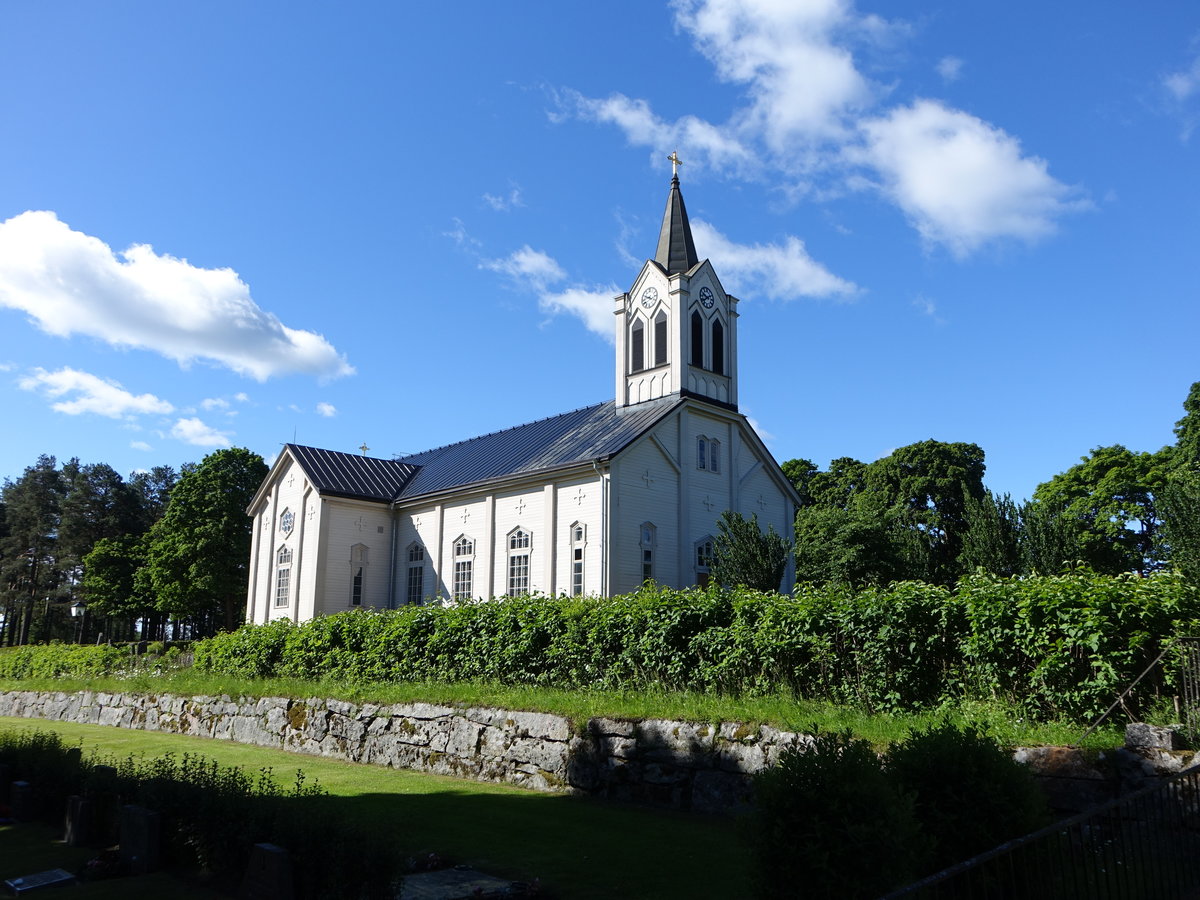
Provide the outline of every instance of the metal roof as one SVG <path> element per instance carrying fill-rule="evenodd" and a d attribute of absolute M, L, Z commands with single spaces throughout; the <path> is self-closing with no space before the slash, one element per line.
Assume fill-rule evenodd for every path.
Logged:
<path fill-rule="evenodd" d="M 291 444 L 285 447 L 300 464 L 314 486 L 322 494 L 389 502 L 400 492 L 417 470 L 413 464 Z"/>
<path fill-rule="evenodd" d="M 418 473 L 402 487 L 396 499 L 406 499 L 512 476 L 559 468 L 612 457 L 685 401 L 676 395 L 619 409 L 610 401 L 450 445 L 403 457 L 400 462 L 418 467 Z"/>
<path fill-rule="evenodd" d="M 654 259 L 668 274 L 687 272 L 698 263 L 698 259 L 680 187 L 679 179 L 676 174 L 672 179 L 656 252 Z"/>

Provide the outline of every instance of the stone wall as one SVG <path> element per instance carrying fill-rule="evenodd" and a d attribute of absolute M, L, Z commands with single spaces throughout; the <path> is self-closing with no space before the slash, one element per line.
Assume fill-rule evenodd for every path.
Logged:
<path fill-rule="evenodd" d="M 784 748 L 808 741 L 807 737 L 765 726 L 751 727 L 728 723 L 716 726 L 660 720 L 624 721 L 596 717 L 578 734 L 569 719 L 558 715 L 418 703 L 379 705 L 320 699 L 197 697 L 96 692 L 75 693 L 14 691 L 0 693 L 0 715 L 103 725 L 214 738 L 326 757 L 516 785 L 544 791 L 569 791 L 618 800 L 710 812 L 732 811 L 748 804 L 751 776 L 775 760 Z"/>

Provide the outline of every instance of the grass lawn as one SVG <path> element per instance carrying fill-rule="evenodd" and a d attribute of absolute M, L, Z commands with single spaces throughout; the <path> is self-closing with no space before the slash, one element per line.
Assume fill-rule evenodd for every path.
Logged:
<path fill-rule="evenodd" d="M 741 896 L 750 893 L 751 871 L 740 824 L 733 820 L 607 804 L 596 801 L 319 758 L 207 739 L 103 727 L 0 717 L 0 729 L 55 731 L 69 744 L 76 743 L 107 756 L 197 753 L 251 771 L 269 767 L 286 784 L 302 769 L 308 781 L 316 780 L 336 799 L 346 817 L 371 824 L 393 837 L 396 845 L 417 856 L 432 853 L 502 876 L 525 881 L 539 880 L 551 896 L 603 898 Z M 0 855 L 0 879 L 64 864 L 53 861 L 28 865 L 31 855 Z M 154 896 L 187 896 L 167 888 Z"/>

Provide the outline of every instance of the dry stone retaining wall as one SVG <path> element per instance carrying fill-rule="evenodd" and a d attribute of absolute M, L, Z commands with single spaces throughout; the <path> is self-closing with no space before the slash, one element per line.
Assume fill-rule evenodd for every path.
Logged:
<path fill-rule="evenodd" d="M 516 785 L 544 791 L 570 791 L 614 799 L 709 812 L 731 811 L 748 804 L 752 775 L 776 760 L 785 747 L 801 744 L 810 738 L 766 726 L 752 727 L 730 723 L 717 726 L 662 720 L 629 721 L 591 718 L 583 733 L 575 733 L 568 718 L 550 714 L 417 703 L 382 705 L 319 699 L 200 697 L 97 692 L 78 693 L 13 691 L 0 693 L 0 715 L 113 726 L 214 738 L 352 761 Z"/>

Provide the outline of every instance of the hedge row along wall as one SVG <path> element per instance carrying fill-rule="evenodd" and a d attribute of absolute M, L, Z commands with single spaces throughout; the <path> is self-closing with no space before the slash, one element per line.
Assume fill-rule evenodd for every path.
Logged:
<path fill-rule="evenodd" d="M 1200 620 L 1200 591 L 1171 573 L 1147 577 L 1080 575 L 1000 579 L 983 575 L 964 578 L 954 591 L 914 581 L 858 592 L 836 589 L 798 589 L 794 596 L 743 591 L 648 589 L 614 598 L 525 597 L 444 607 L 411 607 L 385 612 L 354 611 L 295 625 L 283 620 L 219 636 L 196 645 L 196 666 L 210 672 L 255 677 L 333 678 L 344 681 L 475 680 L 572 688 L 690 690 L 732 693 L 768 693 L 781 691 L 890 711 L 918 708 L 961 697 L 995 697 L 1019 703 L 1033 715 L 1093 716 L 1107 707 L 1174 635 L 1193 632 Z M 1133 704 L 1164 688 L 1162 677 L 1144 681 Z"/>

